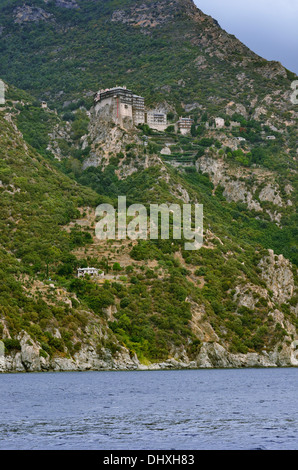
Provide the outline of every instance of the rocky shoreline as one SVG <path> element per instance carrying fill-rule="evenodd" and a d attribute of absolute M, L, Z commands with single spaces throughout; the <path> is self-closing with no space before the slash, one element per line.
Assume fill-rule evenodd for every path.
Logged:
<path fill-rule="evenodd" d="M 0 373 L 25 372 L 88 371 L 100 371 L 163 370 L 227 368 L 261 368 L 284 367 L 298 367 L 298 341 L 294 341 L 290 344 L 283 343 L 282 347 L 270 352 L 262 351 L 262 353 L 232 354 L 217 342 L 203 343 L 200 351 L 196 359 L 191 361 L 186 357 L 182 360 L 174 357 L 162 362 L 146 364 L 141 363 L 135 354 L 132 358 L 127 349 L 123 347 L 120 351 L 113 356 L 107 349 L 103 357 L 99 357 L 94 347 L 90 345 L 83 345 L 81 350 L 72 357 L 44 357 L 40 355 L 40 348 L 38 344 L 33 342 L 27 333 L 23 332 L 20 337 L 21 349 L 10 354 L 0 356 Z"/>

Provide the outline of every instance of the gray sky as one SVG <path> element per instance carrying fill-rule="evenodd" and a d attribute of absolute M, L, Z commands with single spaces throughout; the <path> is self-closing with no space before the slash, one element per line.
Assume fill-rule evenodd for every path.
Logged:
<path fill-rule="evenodd" d="M 298 0 L 250 0 L 245 2 L 238 0 L 194 0 L 194 3 L 205 13 L 210 15 L 218 21 L 222 28 L 235 36 L 256 53 L 268 60 L 278 60 L 288 69 L 298 74 Z"/>

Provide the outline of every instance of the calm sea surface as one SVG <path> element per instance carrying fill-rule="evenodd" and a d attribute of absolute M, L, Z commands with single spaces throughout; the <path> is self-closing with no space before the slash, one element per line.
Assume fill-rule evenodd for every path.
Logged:
<path fill-rule="evenodd" d="M 85 372 L 18 374 L 0 374 L 0 449 L 69 449 L 142 450 L 251 449 L 298 449 L 298 369 L 245 369 L 241 370 L 205 370 L 126 372 Z"/>

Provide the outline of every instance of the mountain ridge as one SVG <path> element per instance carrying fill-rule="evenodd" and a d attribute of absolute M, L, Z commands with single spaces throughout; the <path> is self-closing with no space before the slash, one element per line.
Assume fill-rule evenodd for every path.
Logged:
<path fill-rule="evenodd" d="M 125 77 L 128 87 L 134 87 L 149 97 L 154 89 L 157 101 L 162 97 L 168 99 L 168 94 L 161 90 L 163 86 L 173 87 L 171 94 L 177 107 L 179 96 L 184 94 L 183 87 L 177 85 L 177 81 L 188 78 L 191 73 L 197 79 L 205 81 L 212 78 L 217 87 L 218 99 L 222 89 L 216 75 L 222 74 L 222 82 L 230 75 L 220 65 L 229 59 L 229 68 L 243 68 L 251 75 L 252 60 L 256 65 L 258 80 L 263 79 L 269 85 L 268 78 L 275 81 L 277 76 L 286 79 L 288 74 L 295 76 L 276 63 L 271 63 L 257 56 L 239 41 L 216 25 L 212 18 L 202 13 L 192 2 L 170 2 L 166 0 L 157 3 L 168 16 L 170 8 L 174 9 L 168 18 L 172 19 L 177 7 L 179 15 L 175 18 L 176 29 L 170 26 L 174 23 L 169 21 L 165 26 L 157 24 L 153 27 L 130 24 L 138 14 L 138 7 L 144 10 L 147 16 L 159 17 L 158 11 L 152 2 L 99 2 L 81 1 L 77 2 L 79 9 L 57 7 L 53 2 L 33 1 L 29 3 L 37 8 L 47 8 L 46 14 L 58 16 L 55 24 L 48 20 L 15 23 L 14 8 L 22 8 L 22 2 L 16 0 L 3 10 L 2 41 L 3 45 L 2 54 L 3 60 L 0 75 L 21 88 L 38 94 L 40 99 L 47 99 L 49 93 L 56 104 L 67 101 L 68 88 L 74 96 L 76 87 L 82 98 L 86 98 L 89 91 L 114 85 L 119 79 Z M 80 53 L 80 44 L 85 42 L 88 46 L 88 53 L 84 55 L 84 61 Z M 145 68 L 147 79 L 147 91 L 139 70 L 140 66 Z M 200 90 L 199 84 L 192 80 L 187 86 L 188 92 L 193 88 Z M 22 62 L 23 74 L 19 76 L 14 61 Z M 130 53 L 132 47 L 136 47 L 136 53 L 143 55 L 143 60 Z M 176 74 L 169 74 L 169 83 L 164 72 L 171 67 Z M 109 77 L 109 68 L 117 62 L 118 72 L 113 66 L 113 77 Z M 25 55 L 31 59 L 31 69 L 27 68 L 24 59 Z M 21 44 L 21 37 L 28 30 L 26 41 Z M 10 55 L 10 64 L 5 62 L 6 50 Z M 116 12 L 120 12 L 128 17 L 113 17 Z M 11 32 L 6 35 L 5 22 L 9 25 Z M 243 80 L 247 93 L 249 82 L 247 78 Z M 163 61 L 163 78 L 161 74 L 160 61 Z M 112 26 L 115 38 L 109 34 L 109 30 Z M 182 67 L 177 68 L 175 62 L 181 62 Z M 36 46 L 36 42 L 40 43 L 40 53 Z M 180 42 L 180 47 L 176 47 L 178 37 Z M 43 75 L 42 80 L 39 74 L 40 67 Z M 81 37 L 81 43 L 77 42 L 77 37 Z M 114 48 L 118 48 L 121 58 Z M 165 39 L 161 39 L 163 30 Z M 87 23 L 89 32 L 85 27 Z"/>

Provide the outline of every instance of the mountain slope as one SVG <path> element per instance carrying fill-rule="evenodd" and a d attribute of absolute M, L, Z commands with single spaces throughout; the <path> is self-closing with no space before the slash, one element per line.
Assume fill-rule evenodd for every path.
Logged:
<path fill-rule="evenodd" d="M 240 115 L 245 120 L 253 120 L 266 124 L 268 134 L 276 130 L 284 136 L 283 147 L 291 157 L 297 156 L 296 147 L 297 107 L 291 101 L 291 83 L 297 77 L 277 62 L 269 62 L 256 55 L 233 36 L 221 29 L 217 22 L 196 8 L 191 0 L 136 1 L 132 0 L 120 1 L 52 1 L 36 0 L 25 3 L 20 0 L 9 0 L 0 7 L 1 54 L 0 77 L 29 92 L 40 100 L 46 100 L 50 108 L 67 114 L 83 105 L 88 111 L 93 104 L 93 94 L 100 89 L 122 84 L 145 97 L 147 107 L 156 106 L 170 114 L 195 117 L 205 115 L 209 118 L 220 117 L 231 120 Z"/>
<path fill-rule="evenodd" d="M 43 370 L 119 368 L 279 366 L 297 365 L 297 214 L 297 107 L 291 103 L 291 81 L 296 77 L 279 64 L 265 61 L 221 29 L 217 22 L 197 9 L 190 0 L 134 1 L 37 0 L 25 3 L 15 0 L 2 2 L 0 26 L 1 52 L 0 77 L 24 88 L 24 93 L 9 85 L 5 107 L 0 109 L 1 131 L 1 300 L 1 334 L 7 350 L 3 370 Z M 196 252 L 185 251 L 183 241 L 99 241 L 95 236 L 95 207 L 100 202 L 117 203 L 117 195 L 127 195 L 128 203 L 200 203 L 204 205 L 204 247 Z M 93 95 L 99 88 L 123 84 L 144 96 L 148 107 L 155 106 L 168 114 L 169 128 L 164 132 L 155 132 L 147 126 L 122 128 L 107 118 L 103 119 L 94 112 Z M 76 278 L 76 269 L 90 265 L 104 271 L 106 281 Z M 182 115 L 194 118 L 191 133 L 185 136 L 175 132 L 175 121 Z M 49 108 L 41 108 L 40 99 L 46 99 Z M 215 118 L 222 118 L 224 125 L 217 127 Z"/>
<path fill-rule="evenodd" d="M 205 247 L 194 253 L 184 251 L 182 242 L 153 241 L 105 243 L 96 239 L 94 233 L 96 203 L 105 200 L 67 177 L 25 143 L 15 124 L 22 109 L 21 100 L 14 100 L 15 104 L 1 110 L 1 165 L 2 248 L 1 267 L 2 283 L 2 337 L 7 350 L 4 370 L 29 370 L 192 366 L 295 365 L 296 318 L 293 267 L 286 259 L 254 245 L 245 234 L 250 225 L 246 217 L 235 221 L 236 211 L 232 209 L 229 227 L 230 209 L 224 205 L 220 195 L 211 196 L 213 186 L 206 176 L 189 171 L 185 175 L 173 170 L 152 153 L 154 164 L 122 180 L 123 188 L 134 188 L 137 197 L 142 193 L 144 202 L 159 201 L 165 197 L 168 202 L 179 202 L 182 193 L 192 201 L 199 196 L 206 209 Z M 76 267 L 91 264 L 108 274 L 105 284 L 76 279 Z M 156 361 L 165 361 L 162 366 L 153 365 Z M 111 190 L 111 203 L 115 194 Z M 157 191 L 152 198 L 152 188 Z"/>
<path fill-rule="evenodd" d="M 252 109 L 257 109 L 267 95 L 275 97 L 274 102 L 282 112 L 289 108 L 290 81 L 296 76 L 286 70 L 278 63 L 267 62 L 252 52 L 233 36 L 221 29 L 217 22 L 197 9 L 191 0 L 133 1 L 97 1 L 79 0 L 75 2 L 47 2 L 36 0 L 25 3 L 20 0 L 12 0 L 1 6 L 1 55 L 0 76 L 35 95 L 58 105 L 76 97 L 88 99 L 89 92 L 123 83 L 149 99 L 153 94 L 156 101 L 168 100 L 182 112 L 183 106 L 195 103 L 208 109 L 221 109 L 233 99 Z"/>

